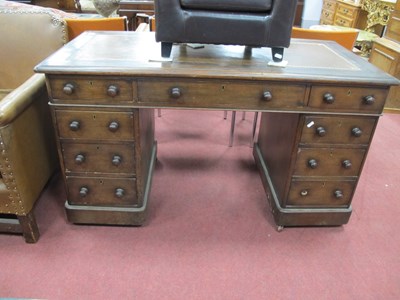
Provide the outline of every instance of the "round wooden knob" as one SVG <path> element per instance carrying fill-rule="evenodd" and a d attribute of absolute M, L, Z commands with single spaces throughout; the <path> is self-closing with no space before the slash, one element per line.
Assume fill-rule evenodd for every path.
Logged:
<path fill-rule="evenodd" d="M 74 131 L 78 131 L 80 128 L 80 122 L 75 120 L 73 121 L 69 124 L 69 126 L 70 130 Z"/>
<path fill-rule="evenodd" d="M 301 197 L 302 195 L 303 197 L 308 195 L 308 190 L 302 190 L 300 193 Z"/>
<path fill-rule="evenodd" d="M 346 160 L 342 161 L 342 166 L 346 169 L 350 169 L 352 166 L 352 164 L 350 160 Z"/>
<path fill-rule="evenodd" d="M 335 99 L 335 97 L 330 93 L 325 93 L 323 97 L 324 102 L 328 104 L 330 104 L 334 103 Z"/>
<path fill-rule="evenodd" d="M 371 105 L 375 103 L 375 97 L 371 95 L 367 95 L 369 96 L 365 96 L 364 99 L 364 103 L 368 105 Z"/>
<path fill-rule="evenodd" d="M 119 89 L 118 87 L 114 85 L 110 85 L 107 89 L 107 95 L 111 97 L 114 97 L 118 95 L 119 93 Z"/>
<path fill-rule="evenodd" d="M 124 197 L 125 193 L 124 189 L 120 188 L 116 188 L 115 191 L 115 196 L 119 198 L 120 198 Z"/>
<path fill-rule="evenodd" d="M 340 190 L 335 190 L 334 193 L 335 198 L 340 199 L 344 197 L 342 196 L 344 196 L 342 191 Z"/>
<path fill-rule="evenodd" d="M 112 164 L 116 166 L 120 165 L 122 161 L 122 157 L 118 155 L 114 155 L 112 159 Z"/>
<path fill-rule="evenodd" d="M 362 130 L 360 128 L 356 127 L 354 128 L 353 128 L 351 132 L 353 136 L 358 137 L 360 137 L 362 134 Z"/>
<path fill-rule="evenodd" d="M 318 136 L 322 137 L 326 135 L 326 131 L 324 127 L 321 126 L 316 128 L 316 132 Z"/>
<path fill-rule="evenodd" d="M 114 121 L 110 122 L 110 123 L 108 127 L 111 132 L 116 132 L 119 128 L 119 123 L 115 121 Z"/>
<path fill-rule="evenodd" d="M 76 164 L 82 164 L 85 160 L 85 156 L 82 154 L 78 154 L 77 156 L 76 154 L 75 160 Z"/>
<path fill-rule="evenodd" d="M 308 166 L 313 169 L 317 168 L 318 164 L 318 162 L 314 159 L 310 159 L 308 162 Z"/>
<path fill-rule="evenodd" d="M 269 91 L 264 91 L 262 95 L 262 99 L 265 101 L 271 101 L 272 99 L 272 93 Z"/>
<path fill-rule="evenodd" d="M 176 99 L 180 97 L 181 96 L 181 92 L 180 88 L 176 87 L 175 87 L 173 88 L 172 88 L 170 93 L 172 98 L 175 98 Z"/>
<path fill-rule="evenodd" d="M 86 187 L 81 187 L 79 193 L 80 196 L 82 197 L 86 197 L 88 194 L 89 193 L 89 189 Z"/>
<path fill-rule="evenodd" d="M 63 90 L 64 94 L 69 95 L 73 94 L 75 89 L 75 86 L 71 83 L 66 83 L 63 88 Z"/>

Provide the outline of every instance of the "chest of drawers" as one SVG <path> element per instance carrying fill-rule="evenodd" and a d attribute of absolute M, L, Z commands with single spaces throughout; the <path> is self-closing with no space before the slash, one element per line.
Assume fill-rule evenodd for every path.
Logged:
<path fill-rule="evenodd" d="M 334 23 L 334 19 L 336 10 L 337 2 L 336 0 L 324 0 L 323 3 L 320 19 L 320 24 L 323 25 L 333 25 Z"/>
<path fill-rule="evenodd" d="M 384 73 L 367 62 L 332 42 L 293 40 L 284 57 L 289 61 L 287 68 L 268 67 L 267 62 L 271 59 L 264 49 L 253 49 L 250 55 L 245 55 L 242 47 L 209 45 L 202 49 L 175 47 L 173 62 L 157 62 L 151 57 L 160 50 L 151 33 L 87 32 L 36 67 L 36 71 L 45 73 L 51 97 L 50 101 L 58 143 L 59 155 L 67 190 L 66 206 L 68 219 L 75 223 L 140 225 L 144 222 L 156 152 L 154 137 L 154 108 L 214 109 L 223 110 L 251 110 L 263 112 L 257 142 L 254 146 L 253 153 L 277 226 L 341 225 L 347 222 L 351 213 L 351 203 L 368 151 L 378 119 L 383 109 L 390 87 L 399 83 L 396 79 Z"/>
<path fill-rule="evenodd" d="M 154 114 L 152 109 L 143 109 L 139 110 L 131 107 L 136 95 L 136 84 L 134 80 L 121 77 L 73 76 L 64 76 L 52 75 L 47 78 L 50 89 L 52 114 L 57 134 L 60 160 L 65 180 L 67 195 L 66 207 L 69 221 L 76 223 L 112 224 L 125 225 L 141 225 L 145 221 L 147 210 L 147 193 L 151 180 L 151 174 L 154 163 L 156 147 L 154 140 Z"/>
<path fill-rule="evenodd" d="M 367 23 L 368 15 L 367 11 L 363 10 L 360 4 L 355 4 L 357 3 L 350 2 L 343 0 L 337 0 L 337 4 L 336 9 L 333 25 L 362 29 L 362 30 L 367 27 Z"/>

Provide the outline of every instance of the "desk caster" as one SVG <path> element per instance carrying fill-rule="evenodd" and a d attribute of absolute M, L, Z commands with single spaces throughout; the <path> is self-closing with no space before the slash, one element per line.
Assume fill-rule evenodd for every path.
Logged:
<path fill-rule="evenodd" d="M 277 227 L 277 231 L 279 232 L 283 231 L 284 227 L 285 226 L 280 226 L 282 225 L 278 226 Z"/>

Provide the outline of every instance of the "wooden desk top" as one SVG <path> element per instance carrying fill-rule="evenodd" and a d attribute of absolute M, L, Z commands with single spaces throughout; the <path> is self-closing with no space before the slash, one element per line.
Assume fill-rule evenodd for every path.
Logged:
<path fill-rule="evenodd" d="M 154 33 L 120 32 L 107 32 L 86 32 L 72 41 L 34 68 L 36 72 L 51 74 L 78 74 L 148 76 L 198 78 L 219 78 L 224 79 L 298 81 L 305 83 L 337 83 L 387 86 L 400 84 L 398 80 L 377 68 L 368 62 L 335 43 L 329 41 L 293 40 L 289 48 L 285 50 L 284 58 L 289 64 L 285 67 L 267 66 L 272 59 L 269 52 L 264 48 L 253 48 L 250 53 L 242 46 L 207 45 L 200 49 L 193 49 L 180 44 L 173 47 L 173 62 L 166 62 L 152 61 L 152 59 L 160 57 L 160 43 L 155 42 Z"/>

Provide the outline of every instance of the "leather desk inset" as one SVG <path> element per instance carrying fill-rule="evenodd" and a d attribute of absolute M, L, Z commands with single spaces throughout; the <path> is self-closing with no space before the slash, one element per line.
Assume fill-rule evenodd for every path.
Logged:
<path fill-rule="evenodd" d="M 333 42 L 320 42 L 294 39 L 286 54 L 287 68 L 268 67 L 266 63 L 272 59 L 265 50 L 256 48 L 251 51 L 240 46 L 207 45 L 204 49 L 193 49 L 183 46 L 174 48 L 173 62 L 155 62 L 151 59 L 159 55 L 160 45 L 156 43 L 152 33 L 87 32 L 37 66 L 35 70 L 46 74 L 54 123 L 57 130 L 59 155 L 67 188 L 66 208 L 69 220 L 75 223 L 124 224 L 141 225 L 145 218 L 156 149 L 154 138 L 154 108 L 188 108 L 195 109 L 250 110 L 263 111 L 258 140 L 253 151 L 277 226 L 338 225 L 347 223 L 351 213 L 351 202 L 375 128 L 391 86 L 398 84 L 397 80 Z"/>

